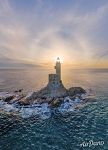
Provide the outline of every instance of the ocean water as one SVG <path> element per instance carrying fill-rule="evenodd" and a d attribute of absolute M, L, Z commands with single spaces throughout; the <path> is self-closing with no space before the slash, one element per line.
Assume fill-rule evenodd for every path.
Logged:
<path fill-rule="evenodd" d="M 64 85 L 68 88 L 72 86 L 80 86 L 86 89 L 92 89 L 96 96 L 96 100 L 90 102 L 79 110 L 74 112 L 70 114 L 62 115 L 52 115 L 50 119 L 44 120 L 40 120 L 34 117 L 26 119 L 20 119 L 14 116 L 0 115 L 0 150 L 84 150 L 108 150 L 108 69 L 86 70 L 79 70 L 65 69 L 62 73 L 62 78 Z M 19 89 L 23 89 L 26 91 L 30 91 L 37 90 L 41 88 L 47 84 L 48 80 L 48 74 L 54 70 L 47 70 L 43 69 L 31 70 L 32 69 L 20 70 L 6 70 L 1 69 L 0 72 L 0 92 L 5 91 L 11 91 Z M 91 143 L 89 141 L 93 141 L 91 145 L 86 143 Z M 101 142 L 101 145 L 95 143 L 97 142 Z M 85 143 L 87 144 L 82 146 L 81 143 Z"/>

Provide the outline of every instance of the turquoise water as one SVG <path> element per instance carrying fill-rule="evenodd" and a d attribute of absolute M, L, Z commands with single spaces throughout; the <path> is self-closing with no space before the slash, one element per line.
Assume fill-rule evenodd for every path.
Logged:
<path fill-rule="evenodd" d="M 50 119 L 44 120 L 38 120 L 37 118 L 21 119 L 14 117 L 5 116 L 1 115 L 0 118 L 1 133 L 0 140 L 0 150 L 84 150 L 82 149 L 89 150 L 108 150 L 108 70 L 68 70 L 63 73 L 62 79 L 66 87 L 75 86 L 81 86 L 87 89 L 92 88 L 96 94 L 97 100 L 89 103 L 85 106 L 79 110 L 70 114 L 62 116 L 63 115 L 52 115 Z M 34 89 L 38 89 L 47 84 L 47 75 L 50 70 L 39 70 L 35 71 L 23 70 L 0 70 L 0 91 L 7 90 L 5 91 L 10 91 L 14 89 L 22 88 L 27 90 Z M 104 141 L 104 145 L 97 145 L 89 147 L 89 146 L 85 147 L 81 147 L 80 143 L 81 144 L 84 142 L 88 143 L 91 139 L 95 142 Z"/>

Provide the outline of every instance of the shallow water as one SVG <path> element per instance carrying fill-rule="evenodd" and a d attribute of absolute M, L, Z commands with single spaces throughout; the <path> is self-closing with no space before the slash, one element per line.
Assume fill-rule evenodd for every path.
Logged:
<path fill-rule="evenodd" d="M 86 106 L 77 111 L 67 115 L 52 115 L 50 119 L 44 120 L 40 120 L 36 118 L 22 119 L 21 118 L 1 115 L 0 118 L 1 133 L 0 140 L 0 150 L 40 150 L 80 150 L 84 149 L 91 150 L 108 150 L 108 92 L 108 70 L 66 70 L 63 74 L 63 81 L 66 87 L 77 86 L 81 86 L 87 89 L 91 87 L 96 94 L 97 101 L 88 103 Z M 0 91 L 10 91 L 16 89 L 22 88 L 29 91 L 30 90 L 39 89 L 47 83 L 47 75 L 51 70 L 36 70 L 38 71 L 30 70 L 0 70 Z M 104 145 L 102 146 L 81 147 L 80 145 L 81 143 L 90 141 L 91 140 L 96 141 L 96 142 L 100 141 L 104 141 Z"/>

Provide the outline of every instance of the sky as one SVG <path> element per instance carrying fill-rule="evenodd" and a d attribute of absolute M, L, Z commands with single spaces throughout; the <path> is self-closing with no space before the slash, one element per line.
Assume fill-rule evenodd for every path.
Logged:
<path fill-rule="evenodd" d="M 62 62 L 66 67 L 77 68 L 108 68 L 108 18 L 108 0 L 47 0 L 0 0 L 0 68 L 10 68 L 33 67 L 47 67 L 54 63 L 56 58 L 60 57 Z"/>

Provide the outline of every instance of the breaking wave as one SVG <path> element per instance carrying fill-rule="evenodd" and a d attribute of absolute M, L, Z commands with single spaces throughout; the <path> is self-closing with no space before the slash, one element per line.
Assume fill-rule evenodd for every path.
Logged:
<path fill-rule="evenodd" d="M 69 98 L 70 97 L 65 97 L 62 103 L 59 107 L 55 108 L 49 107 L 51 106 L 47 103 L 46 102 L 41 104 L 36 104 L 21 106 L 17 103 L 18 98 L 18 94 L 15 99 L 14 97 L 14 102 L 9 103 L 3 100 L 4 99 L 8 98 L 9 97 L 14 95 L 7 93 L 3 93 L 3 91 L 0 95 L 0 96 L 2 99 L 0 101 L 0 109 L 2 113 L 6 113 L 19 116 L 19 117 L 26 118 L 34 117 L 34 116 L 38 117 L 42 119 L 46 119 L 50 118 L 52 114 L 58 113 L 63 114 L 69 113 L 74 111 L 79 107 L 81 106 L 82 102 L 82 100 L 77 97 L 76 97 L 74 101 Z M 84 95 L 81 96 L 84 97 Z"/>

